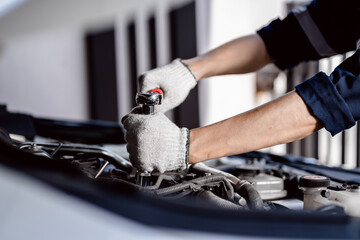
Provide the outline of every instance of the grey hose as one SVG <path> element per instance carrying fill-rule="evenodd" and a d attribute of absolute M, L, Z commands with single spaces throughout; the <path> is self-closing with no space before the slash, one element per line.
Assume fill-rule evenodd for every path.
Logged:
<path fill-rule="evenodd" d="M 81 153 L 96 154 L 123 170 L 129 173 L 132 171 L 132 164 L 127 160 L 113 152 L 105 148 L 96 146 L 92 146 L 77 144 L 64 144 L 42 143 L 37 143 L 36 142 L 36 146 L 42 149 L 48 149 L 53 151 L 52 156 L 59 152 L 69 152 L 74 154 Z M 31 147 L 35 143 L 27 142 L 20 145 L 18 149 L 27 149 Z"/>
<path fill-rule="evenodd" d="M 243 197 L 246 201 L 250 209 L 255 210 L 263 210 L 263 202 L 258 192 L 248 181 L 242 180 L 231 174 L 226 172 L 224 172 L 218 169 L 212 168 L 208 166 L 203 163 L 196 163 L 191 166 L 192 171 L 205 174 L 206 173 L 218 174 L 222 175 L 230 180 L 235 186 L 235 191 Z"/>
<path fill-rule="evenodd" d="M 218 175 L 213 175 L 209 176 L 206 176 L 188 181 L 183 183 L 172 186 L 165 188 L 156 190 L 155 193 L 156 195 L 163 196 L 169 195 L 189 188 L 194 190 L 196 191 L 200 191 L 202 186 L 206 185 L 207 186 L 216 186 L 220 182 L 224 182 L 228 199 L 233 199 L 234 195 L 233 188 L 231 184 L 224 176 Z"/>
<path fill-rule="evenodd" d="M 191 180 L 183 183 L 168 187 L 160 189 L 158 189 L 160 184 L 161 184 L 162 180 L 173 180 L 172 176 L 160 175 L 156 183 L 152 186 L 143 187 L 133 183 L 118 178 L 114 179 L 115 182 L 119 182 L 128 186 L 135 189 L 146 192 L 150 193 L 154 193 L 154 194 L 162 197 L 166 197 L 168 199 L 172 198 L 177 199 L 188 194 L 194 190 L 197 191 L 201 191 L 203 186 L 215 186 L 222 182 L 225 184 L 226 193 L 229 200 L 234 200 L 234 189 L 229 181 L 223 176 L 219 175 L 215 175 L 207 176 Z M 173 197 L 169 197 L 168 195 L 172 194 L 180 192 L 181 193 Z M 189 192 L 185 191 L 187 190 L 192 190 Z"/>
<path fill-rule="evenodd" d="M 216 207 L 219 207 L 224 209 L 233 210 L 239 210 L 243 209 L 241 206 L 227 200 L 221 198 L 216 195 L 210 191 L 201 191 L 196 194 L 196 200 L 201 199 L 199 200 L 204 201 Z"/>
<path fill-rule="evenodd" d="M 245 199 L 250 209 L 255 210 L 262 210 L 263 208 L 263 202 L 258 192 L 253 186 L 253 185 L 246 181 L 239 181 L 235 187 L 235 191 L 241 196 Z"/>
<path fill-rule="evenodd" d="M 235 185 L 240 181 L 240 179 L 233 175 L 229 173 L 210 167 L 203 163 L 195 163 L 197 164 L 192 164 L 190 168 L 194 173 L 199 173 L 204 174 L 208 173 L 221 175 L 225 177 Z"/>
<path fill-rule="evenodd" d="M 138 190 L 140 190 L 141 186 L 138 185 L 122 179 L 118 178 L 114 178 L 113 180 L 114 182 L 118 182 L 125 185 L 129 186 L 131 188 Z"/>
<path fill-rule="evenodd" d="M 174 178 L 172 176 L 168 176 L 163 174 L 160 174 L 157 179 L 156 183 L 154 185 L 142 187 L 141 190 L 146 191 L 150 191 L 154 190 L 159 189 L 160 186 L 163 180 L 172 181 L 174 181 Z"/>

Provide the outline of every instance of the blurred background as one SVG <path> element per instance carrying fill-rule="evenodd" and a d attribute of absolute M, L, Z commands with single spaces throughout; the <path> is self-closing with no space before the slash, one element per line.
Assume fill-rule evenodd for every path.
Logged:
<path fill-rule="evenodd" d="M 0 0 L 0 104 L 6 105 L 9 111 L 28 113 L 38 117 L 72 120 L 103 120 L 117 122 L 135 105 L 135 95 L 137 91 L 137 77 L 145 71 L 168 63 L 175 58 L 190 58 L 203 53 L 234 38 L 254 32 L 275 18 L 285 16 L 288 11 L 310 1 L 265 0 L 87 0 Z M 305 63 L 285 72 L 281 72 L 275 67 L 270 65 L 255 73 L 243 75 L 231 75 L 202 80 L 183 104 L 167 115 L 180 126 L 191 128 L 207 125 L 243 112 L 279 96 L 290 90 L 299 83 L 321 70 L 328 74 L 348 55 L 341 55 L 315 62 Z M 360 166 L 359 138 L 359 127 L 357 126 L 332 138 L 329 133 L 323 130 L 301 141 L 264 150 L 279 154 L 287 153 L 317 158 L 324 163 L 352 168 Z"/>

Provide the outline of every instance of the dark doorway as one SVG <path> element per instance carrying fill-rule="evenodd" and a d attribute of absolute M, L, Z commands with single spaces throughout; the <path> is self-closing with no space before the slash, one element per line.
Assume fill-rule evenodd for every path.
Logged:
<path fill-rule="evenodd" d="M 185 59 L 197 56 L 196 35 L 196 28 L 195 5 L 194 1 L 180 8 L 175 9 L 171 11 L 169 16 L 170 20 L 171 59 L 180 58 Z M 174 110 L 174 119 L 177 125 L 182 127 L 193 128 L 199 127 L 199 122 L 198 89 L 196 86 L 190 93 L 188 97 L 183 104 L 182 104 Z"/>
<path fill-rule="evenodd" d="M 136 30 L 135 21 L 134 23 L 133 21 L 128 24 L 127 29 L 128 50 L 127 50 L 129 65 L 128 63 L 129 69 L 130 90 L 131 92 L 130 96 L 131 98 L 131 108 L 135 107 L 136 106 L 135 99 L 136 94 L 138 90 L 137 70 L 136 39 Z"/>
<path fill-rule="evenodd" d="M 118 122 L 117 85 L 116 69 L 115 46 L 115 38 L 114 29 L 109 29 L 104 31 L 86 34 L 86 47 L 87 65 L 88 73 L 90 113 L 90 118 L 96 120 L 101 120 Z"/>

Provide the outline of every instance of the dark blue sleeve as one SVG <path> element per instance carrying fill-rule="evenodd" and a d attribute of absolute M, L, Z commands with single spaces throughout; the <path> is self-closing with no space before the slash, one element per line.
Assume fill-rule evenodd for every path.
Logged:
<path fill-rule="evenodd" d="M 267 26 L 264 27 L 257 32 L 263 40 L 270 56 L 275 60 L 275 64 L 281 69 L 289 68 L 303 61 L 316 60 L 337 54 L 355 50 L 357 41 L 360 37 L 360 0 L 315 0 L 305 7 L 299 8 L 291 11 L 284 20 L 277 19 L 273 21 Z"/>
<path fill-rule="evenodd" d="M 334 135 L 344 130 L 353 126 L 360 118 L 360 48 L 353 55 L 342 63 L 328 76 L 322 72 L 318 73 L 313 77 L 296 86 L 296 90 L 309 108 L 312 113 L 324 126 L 332 135 Z"/>

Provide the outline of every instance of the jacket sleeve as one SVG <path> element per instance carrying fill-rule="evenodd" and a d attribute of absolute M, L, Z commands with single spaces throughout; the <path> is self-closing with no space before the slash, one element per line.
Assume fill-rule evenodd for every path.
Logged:
<path fill-rule="evenodd" d="M 355 50 L 357 41 L 360 37 L 360 0 L 315 0 L 308 5 L 294 10 L 289 13 L 284 20 L 276 19 L 269 24 L 258 31 L 257 32 L 263 40 L 270 56 L 275 60 L 275 64 L 281 69 L 285 69 L 293 66 L 303 61 L 316 60 L 337 54 Z"/>
<path fill-rule="evenodd" d="M 313 77 L 296 86 L 296 90 L 315 117 L 322 122 L 325 128 L 333 135 L 353 126 L 360 118 L 360 48 L 352 56 L 343 62 L 328 76 L 322 72 L 318 73 Z"/>

